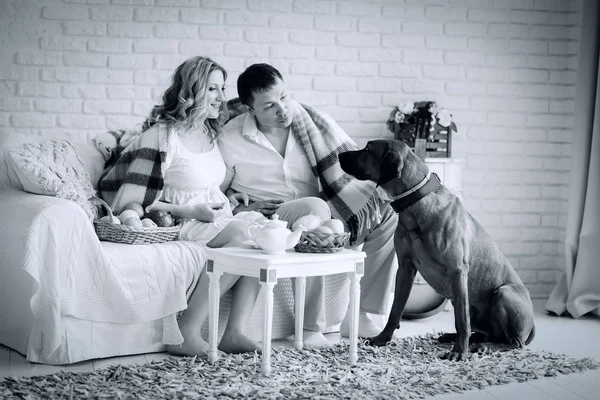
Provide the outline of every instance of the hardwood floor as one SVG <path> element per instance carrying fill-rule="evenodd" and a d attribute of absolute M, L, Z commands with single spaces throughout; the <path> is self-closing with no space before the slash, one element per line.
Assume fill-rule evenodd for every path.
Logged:
<path fill-rule="evenodd" d="M 587 372 L 493 387 L 484 390 L 472 391 L 461 394 L 440 395 L 430 398 L 437 400 L 459 399 L 464 400 L 496 400 L 500 399 L 515 400 L 525 399 L 532 400 L 580 400 L 584 399 L 593 400 L 599 398 L 600 388 L 600 370 Z M 544 302 L 536 301 L 535 305 L 536 311 L 536 337 L 529 347 L 570 355 L 577 358 L 590 357 L 600 360 L 600 319 L 588 317 L 577 320 L 569 318 L 560 318 L 548 315 L 543 310 Z M 93 360 L 65 366 L 52 366 L 30 363 L 20 354 L 0 345 L 0 379 L 8 376 L 17 377 L 50 374 L 61 370 L 76 371 L 88 371 L 97 370 L 113 364 L 142 364 L 169 357 L 166 353 L 149 354 Z M 454 320 L 452 312 L 442 312 L 428 319 L 409 321 L 403 321 L 401 329 L 397 331 L 397 337 L 403 337 L 431 332 L 454 331 Z M 282 346 L 291 347 L 290 343 L 285 340 L 273 342 L 274 347 Z M 329 334 L 328 339 L 333 342 L 341 340 L 338 334 Z"/>

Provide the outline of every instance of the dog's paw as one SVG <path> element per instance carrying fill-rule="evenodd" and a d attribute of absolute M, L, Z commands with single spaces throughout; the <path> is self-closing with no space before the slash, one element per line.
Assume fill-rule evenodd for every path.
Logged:
<path fill-rule="evenodd" d="M 392 339 L 390 338 L 384 337 L 381 335 L 377 335 L 379 336 L 372 337 L 365 339 L 365 343 L 366 345 L 375 346 L 379 347 L 384 346 Z"/>
<path fill-rule="evenodd" d="M 469 357 L 468 351 L 457 351 L 453 350 L 440 357 L 443 359 L 451 361 L 464 361 L 468 359 Z"/>

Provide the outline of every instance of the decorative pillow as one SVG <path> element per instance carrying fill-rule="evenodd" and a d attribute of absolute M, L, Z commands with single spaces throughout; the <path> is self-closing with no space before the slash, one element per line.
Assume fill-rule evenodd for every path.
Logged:
<path fill-rule="evenodd" d="M 58 131 L 54 132 L 44 132 L 43 135 L 32 133 L 17 133 L 2 131 L 0 134 L 0 189 L 5 188 L 12 188 L 23 190 L 22 186 L 12 167 L 12 162 L 10 162 L 9 150 L 15 148 L 24 143 L 41 143 L 48 140 L 66 140 L 73 145 L 79 157 L 83 162 L 84 166 L 90 177 L 92 187 L 97 188 L 97 184 L 104 169 L 105 159 L 92 140 L 94 137 L 99 138 L 108 137 L 113 138 L 112 135 L 105 133 L 98 134 L 90 133 L 88 134 Z"/>
<path fill-rule="evenodd" d="M 24 143 L 15 148 L 9 150 L 9 162 L 12 162 L 13 169 L 26 192 L 37 194 L 54 196 L 74 201 L 82 207 L 91 221 L 94 216 L 94 207 L 88 202 L 89 198 L 96 195 L 87 172 L 74 147 L 69 141 L 52 139 L 41 143 Z"/>

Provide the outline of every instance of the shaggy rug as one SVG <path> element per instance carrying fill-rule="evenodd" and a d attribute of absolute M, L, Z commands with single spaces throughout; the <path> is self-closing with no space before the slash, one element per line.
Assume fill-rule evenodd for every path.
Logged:
<path fill-rule="evenodd" d="M 359 362 L 354 366 L 348 366 L 348 343 L 340 343 L 330 348 L 318 348 L 303 351 L 281 348 L 272 351 L 272 373 L 270 377 L 261 377 L 260 356 L 256 354 L 234 355 L 221 354 L 221 358 L 213 365 L 204 358 L 170 358 L 142 366 L 125 366 L 115 365 L 98 371 L 78 373 L 61 372 L 50 375 L 19 379 L 5 378 L 0 384 L 0 398 L 25 398 L 66 399 L 73 398 L 100 399 L 111 398 L 172 399 L 186 398 L 193 399 L 216 398 L 251 399 L 257 398 L 366 399 L 412 399 L 452 392 L 459 392 L 514 382 L 518 382 L 599 368 L 600 363 L 592 359 L 574 359 L 563 355 L 527 349 L 509 350 L 494 346 L 484 354 L 474 353 L 468 362 L 455 362 L 443 360 L 439 357 L 450 349 L 450 345 L 438 343 L 433 334 L 423 336 L 394 340 L 388 346 L 379 348 L 359 345 Z"/>

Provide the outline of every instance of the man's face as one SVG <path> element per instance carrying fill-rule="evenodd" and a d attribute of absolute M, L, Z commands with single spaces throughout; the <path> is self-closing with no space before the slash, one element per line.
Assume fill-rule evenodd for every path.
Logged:
<path fill-rule="evenodd" d="M 288 95 L 285 88 L 284 82 L 278 80 L 275 85 L 270 88 L 267 91 L 260 93 L 253 92 L 253 97 L 254 101 L 251 107 L 247 107 L 249 112 L 256 118 L 258 128 L 262 130 L 265 128 L 286 128 L 291 125 L 293 118 L 293 110 L 291 100 Z"/>

